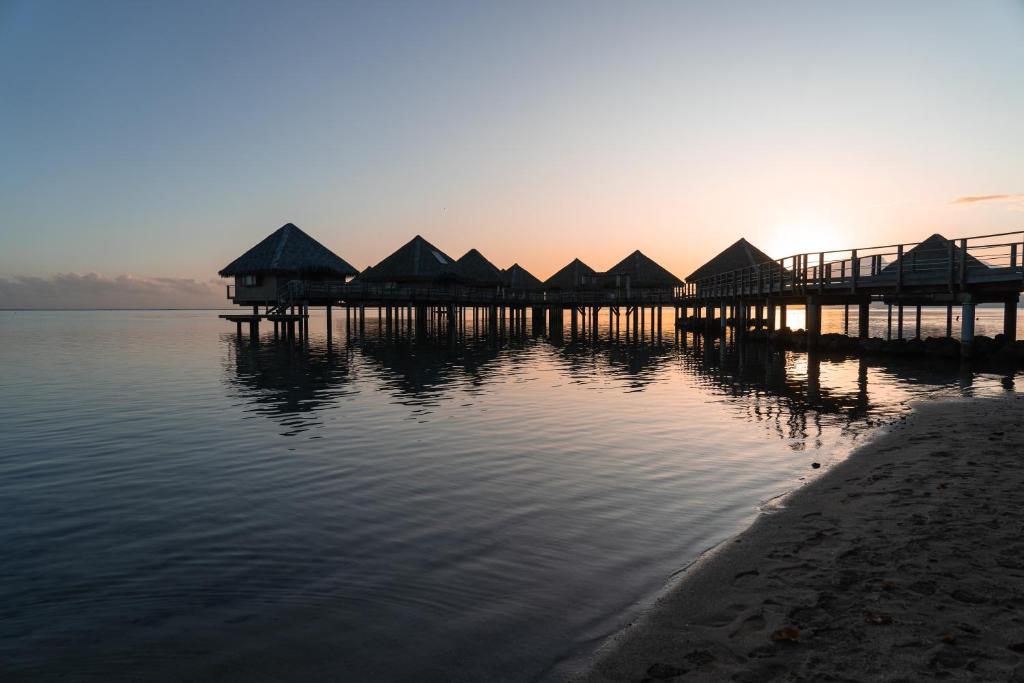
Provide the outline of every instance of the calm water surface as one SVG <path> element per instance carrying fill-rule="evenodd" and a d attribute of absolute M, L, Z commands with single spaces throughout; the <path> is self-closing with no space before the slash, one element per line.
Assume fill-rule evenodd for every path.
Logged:
<path fill-rule="evenodd" d="M 748 525 L 761 503 L 796 486 L 816 462 L 833 462 L 917 398 L 1013 392 L 1016 378 L 933 363 L 887 365 L 699 343 L 693 336 L 632 344 L 610 339 L 604 322 L 600 339 L 555 346 L 542 338 L 418 345 L 382 339 L 372 319 L 363 338 L 346 342 L 344 319 L 335 318 L 334 344 L 328 349 L 323 320 L 317 318 L 307 345 L 240 339 L 212 312 L 0 312 L 0 616 L 0 673 L 7 677 L 162 679 L 532 680 L 558 677 L 636 614 L 697 554 Z M 979 332 L 1002 314 L 983 310 Z"/>

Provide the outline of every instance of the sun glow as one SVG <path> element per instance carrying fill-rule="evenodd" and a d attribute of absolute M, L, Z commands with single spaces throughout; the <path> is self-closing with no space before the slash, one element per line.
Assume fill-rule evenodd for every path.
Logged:
<path fill-rule="evenodd" d="M 820 223 L 790 223 L 779 225 L 774 231 L 772 240 L 766 245 L 768 254 L 776 258 L 782 258 L 801 253 L 811 253 L 856 247 L 858 245 L 849 243 L 852 238 L 832 225 Z"/>

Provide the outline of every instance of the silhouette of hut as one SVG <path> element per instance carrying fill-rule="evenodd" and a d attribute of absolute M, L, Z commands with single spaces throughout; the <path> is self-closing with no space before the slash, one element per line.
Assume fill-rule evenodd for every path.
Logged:
<path fill-rule="evenodd" d="M 683 286 L 683 281 L 659 264 L 638 250 L 636 250 L 604 273 L 602 278 L 603 284 L 607 287 L 614 287 L 631 295 L 640 293 L 672 295 L 677 287 Z"/>
<path fill-rule="evenodd" d="M 687 282 L 694 283 L 705 278 L 761 264 L 772 263 L 773 259 L 743 238 L 741 238 L 686 277 Z"/>
<path fill-rule="evenodd" d="M 592 289 L 597 286 L 598 276 L 595 270 L 577 258 L 543 282 L 543 288 L 547 291 L 575 291 L 583 289 Z"/>
<path fill-rule="evenodd" d="M 502 282 L 502 271 L 482 255 L 475 247 L 458 259 L 456 263 L 462 274 L 470 284 L 483 287 L 500 286 Z"/>
<path fill-rule="evenodd" d="M 461 282 L 466 279 L 456 261 L 423 238 L 418 235 L 387 257 L 360 275 L 359 282 L 394 286 L 412 284 L 424 284 L 445 285 L 451 282 Z"/>
<path fill-rule="evenodd" d="M 950 249 L 952 245 L 953 262 L 956 269 L 960 267 L 962 249 L 953 242 L 940 234 L 935 233 L 903 254 L 903 271 L 904 277 L 915 275 L 926 278 L 944 278 L 948 276 L 950 264 Z M 966 254 L 964 259 L 968 272 L 989 267 L 971 254 Z M 895 259 L 881 270 L 881 275 L 897 275 L 900 263 Z"/>
<path fill-rule="evenodd" d="M 511 292 L 515 293 L 535 291 L 542 288 L 543 283 L 528 271 L 517 263 L 502 271 L 502 279 L 504 287 Z"/>
<path fill-rule="evenodd" d="M 231 297 L 234 303 L 244 305 L 254 305 L 276 303 L 279 288 L 290 281 L 322 282 L 329 281 L 344 282 L 347 278 L 357 275 L 358 271 L 343 259 L 291 223 L 286 223 L 218 272 L 221 277 L 233 277 L 235 281 L 234 292 Z"/>

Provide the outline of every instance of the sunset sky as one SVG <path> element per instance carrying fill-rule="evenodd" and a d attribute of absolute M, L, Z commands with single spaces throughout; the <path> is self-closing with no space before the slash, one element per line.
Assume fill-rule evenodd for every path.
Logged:
<path fill-rule="evenodd" d="M 775 257 L 808 250 L 919 240 L 936 231 L 951 237 L 1024 228 L 1024 2 L 581 2 L 497 3 L 60 2 L 0 1 L 0 203 L 0 296 L 15 296 L 24 283 L 95 282 L 117 293 L 118 282 L 174 283 L 169 278 L 214 279 L 219 268 L 285 222 L 294 222 L 359 268 L 375 263 L 418 232 L 455 257 L 475 246 L 501 267 L 517 261 L 543 279 L 575 256 L 603 270 L 637 247 L 682 276 L 742 235 Z"/>

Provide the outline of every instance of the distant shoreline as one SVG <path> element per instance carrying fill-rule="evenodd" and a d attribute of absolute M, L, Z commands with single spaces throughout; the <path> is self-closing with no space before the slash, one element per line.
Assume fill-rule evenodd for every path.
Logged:
<path fill-rule="evenodd" d="M 1019 426 L 1024 419 L 1024 396 L 919 403 L 906 423 L 887 428 L 817 480 L 791 493 L 780 511 L 761 515 L 749 529 L 723 543 L 694 563 L 645 615 L 606 642 L 575 680 L 601 682 L 631 680 L 741 681 L 800 680 L 894 679 L 921 680 L 943 670 L 978 680 L 1008 680 L 1024 671 L 1024 639 L 1015 620 L 1024 590 L 1024 549 L 1017 534 L 1024 520 L 1019 493 L 1024 481 L 1024 463 L 1017 457 L 1024 445 Z"/>
<path fill-rule="evenodd" d="M 158 311 L 235 311 L 241 309 L 235 308 L 23 308 L 0 308 L 0 312 L 135 312 Z"/>

